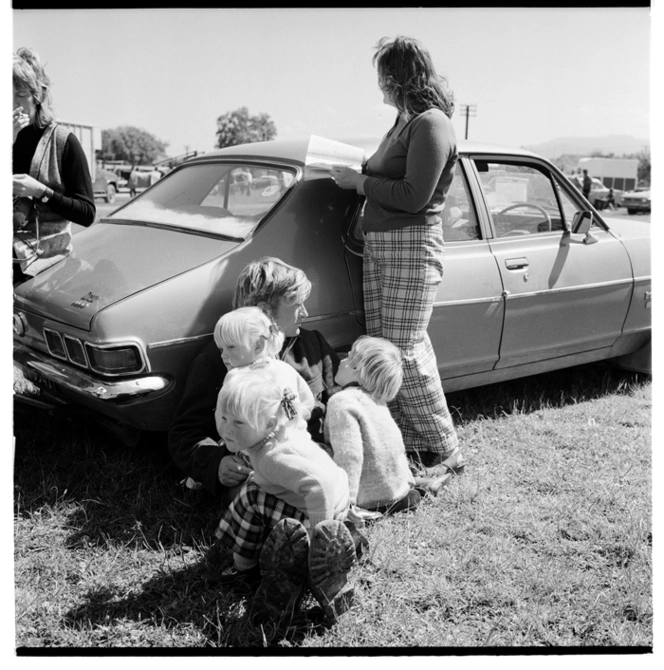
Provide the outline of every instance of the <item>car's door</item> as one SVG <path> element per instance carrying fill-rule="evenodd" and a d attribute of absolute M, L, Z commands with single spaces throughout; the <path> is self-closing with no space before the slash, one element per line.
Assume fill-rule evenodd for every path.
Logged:
<path fill-rule="evenodd" d="M 463 165 L 461 161 L 456 168 L 455 176 L 448 195 L 443 215 L 443 231 L 445 243 L 444 276 L 438 291 L 428 332 L 435 350 L 440 374 L 445 385 L 445 380 L 491 370 L 498 361 L 503 317 L 503 303 L 501 278 L 486 235 L 486 228 L 480 222 Z M 347 253 L 362 254 L 362 236 L 356 219 L 351 224 L 345 240 Z M 361 282 L 354 282 L 357 300 L 361 304 Z"/>
<path fill-rule="evenodd" d="M 610 347 L 620 334 L 627 312 L 632 292 L 632 271 L 628 255 L 621 242 L 609 232 L 600 220 L 595 221 L 589 238 L 568 232 L 574 213 L 583 209 L 583 199 L 543 162 L 528 158 L 474 156 L 472 161 L 478 183 L 484 195 L 485 213 L 490 221 L 494 238 L 489 242 L 502 276 L 505 293 L 505 319 L 498 368 L 528 363 Z"/>

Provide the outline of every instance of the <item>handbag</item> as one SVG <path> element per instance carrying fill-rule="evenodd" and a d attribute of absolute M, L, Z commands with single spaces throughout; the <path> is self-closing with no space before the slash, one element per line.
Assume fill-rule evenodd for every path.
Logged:
<path fill-rule="evenodd" d="M 30 197 L 13 196 L 13 263 L 19 263 L 22 271 L 26 270 L 32 261 L 42 255 L 43 251 L 40 246 L 39 213 L 39 205 Z M 30 221 L 34 221 L 34 233 L 26 227 Z"/>

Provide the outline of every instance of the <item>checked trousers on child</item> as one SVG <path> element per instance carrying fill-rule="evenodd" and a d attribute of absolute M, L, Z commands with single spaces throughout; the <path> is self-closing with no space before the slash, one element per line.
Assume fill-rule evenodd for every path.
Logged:
<path fill-rule="evenodd" d="M 364 233 L 363 284 L 367 335 L 386 338 L 401 349 L 403 356 L 404 381 L 398 396 L 390 407 L 401 430 L 407 450 L 411 452 L 428 451 L 447 454 L 458 446 L 458 439 L 448 408 L 437 368 L 436 358 L 427 331 L 438 286 L 442 279 L 444 250 L 441 224 L 409 226 L 399 230 Z"/>
<path fill-rule="evenodd" d="M 309 528 L 309 521 L 306 514 L 275 496 L 267 493 L 252 480 L 243 486 L 222 517 L 215 534 L 223 546 L 246 559 L 258 561 L 263 544 L 272 528 L 282 519 L 291 518 L 301 522 L 305 528 Z"/>

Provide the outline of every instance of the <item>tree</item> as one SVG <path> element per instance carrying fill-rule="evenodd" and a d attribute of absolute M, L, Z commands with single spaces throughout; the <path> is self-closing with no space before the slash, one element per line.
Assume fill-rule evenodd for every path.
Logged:
<path fill-rule="evenodd" d="M 638 184 L 651 185 L 651 156 L 649 147 L 644 147 L 642 151 L 638 152 L 635 156 L 639 161 L 637 172 Z"/>
<path fill-rule="evenodd" d="M 104 160 L 123 160 L 133 164 L 152 164 L 159 159 L 165 157 L 165 150 L 168 144 L 144 130 L 131 126 L 122 126 L 114 129 L 102 130 L 102 156 Z"/>
<path fill-rule="evenodd" d="M 276 126 L 267 114 L 263 113 L 256 116 L 250 116 L 246 107 L 242 107 L 234 111 L 219 116 L 217 120 L 217 137 L 216 148 L 222 148 L 239 144 L 273 140 L 277 134 Z"/>

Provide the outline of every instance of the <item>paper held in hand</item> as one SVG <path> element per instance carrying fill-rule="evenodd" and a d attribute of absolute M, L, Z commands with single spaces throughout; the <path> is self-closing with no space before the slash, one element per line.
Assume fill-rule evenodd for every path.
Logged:
<path fill-rule="evenodd" d="M 334 165 L 345 165 L 361 173 L 362 164 L 364 157 L 364 150 L 360 148 L 333 140 L 314 135 L 310 135 L 305 164 L 308 169 L 321 170 L 330 172 Z"/>

